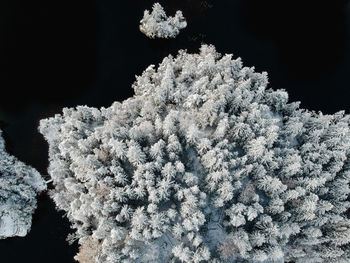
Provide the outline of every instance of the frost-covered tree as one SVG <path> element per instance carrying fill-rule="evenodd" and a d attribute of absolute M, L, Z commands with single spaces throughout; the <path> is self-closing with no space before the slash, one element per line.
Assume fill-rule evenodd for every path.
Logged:
<path fill-rule="evenodd" d="M 5 149 L 5 144 L 0 129 L 0 239 L 15 236 L 24 236 L 30 231 L 32 220 L 32 215 L 37 206 L 36 195 L 46 189 L 46 184 L 37 170 L 31 167 L 26 165 L 7 153 Z"/>
<path fill-rule="evenodd" d="M 180 32 L 180 30 L 186 27 L 187 23 L 181 11 L 179 9 L 176 13 L 174 17 L 168 17 L 165 12 L 163 8 L 159 3 L 154 3 L 151 14 L 148 10 L 144 10 L 144 15 L 140 23 L 140 31 L 150 38 L 175 38 Z"/>
<path fill-rule="evenodd" d="M 202 45 L 199 54 L 190 54 L 182 49 L 176 57 L 167 56 L 158 67 L 150 65 L 133 85 L 135 95 L 121 103 L 116 101 L 111 107 L 98 109 L 85 106 L 64 109 L 63 113 L 41 121 L 40 131 L 49 143 L 50 164 L 49 168 L 55 187 L 51 194 L 59 209 L 65 210 L 76 231 L 76 237 L 83 248 L 92 240 L 98 245 L 93 257 L 96 262 L 287 262 L 305 263 L 350 262 L 349 182 L 350 178 L 350 116 L 340 112 L 330 115 L 299 109 L 298 103 L 289 103 L 286 91 L 267 89 L 267 73 L 255 73 L 253 68 L 243 67 L 240 59 L 232 59 L 232 55 L 219 55 L 213 46 Z"/>

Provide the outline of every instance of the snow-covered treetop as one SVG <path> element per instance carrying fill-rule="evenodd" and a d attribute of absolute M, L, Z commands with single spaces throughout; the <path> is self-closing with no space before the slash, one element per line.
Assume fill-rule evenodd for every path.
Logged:
<path fill-rule="evenodd" d="M 169 55 L 157 67 L 150 65 L 133 85 L 135 95 L 121 103 L 116 101 L 111 107 L 98 109 L 85 106 L 64 109 L 63 113 L 41 121 L 40 131 L 49 143 L 50 164 L 49 171 L 55 186 L 52 195 L 58 207 L 66 212 L 77 231 L 75 236 L 82 247 L 76 259 L 88 258 L 100 262 L 292 262 L 300 263 L 350 262 L 350 221 L 347 215 L 349 207 L 350 153 L 349 115 L 340 112 L 330 115 L 299 109 L 297 103 L 289 103 L 286 91 L 267 89 L 267 73 L 255 73 L 253 68 L 243 67 L 240 59 L 232 59 L 232 55 L 219 55 L 213 46 L 203 45 L 199 54 L 190 54 L 182 49 L 176 57 Z"/>
<path fill-rule="evenodd" d="M 144 10 L 144 15 L 140 23 L 140 31 L 150 38 L 175 38 L 179 34 L 180 30 L 186 27 L 187 23 L 181 11 L 177 11 L 174 17 L 168 17 L 165 12 L 163 8 L 159 3 L 154 3 L 151 14 L 148 10 Z"/>
<path fill-rule="evenodd" d="M 13 236 L 25 236 L 31 228 L 32 215 L 36 207 L 36 194 L 42 191 L 46 190 L 46 184 L 38 171 L 31 167 L 26 165 L 7 153 L 5 149 L 5 143 L 2 137 L 2 132 L 0 129 L 0 239 L 1 239 Z"/>

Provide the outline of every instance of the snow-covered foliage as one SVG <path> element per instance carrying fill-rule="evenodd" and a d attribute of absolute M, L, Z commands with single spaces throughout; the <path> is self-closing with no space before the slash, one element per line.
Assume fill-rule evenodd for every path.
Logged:
<path fill-rule="evenodd" d="M 48 169 L 56 188 L 51 194 L 59 209 L 64 210 L 76 230 L 76 237 L 82 246 L 95 242 L 98 248 L 87 256 L 98 262 L 284 262 L 293 261 L 297 263 L 350 262 L 350 221 L 347 215 L 349 210 L 350 144 L 349 115 L 339 112 L 331 116 L 300 109 L 298 103 L 289 103 L 286 91 L 267 89 L 267 73 L 256 73 L 253 68 L 243 67 L 240 59 L 232 59 L 232 55 L 220 56 L 213 46 L 203 45 L 199 54 L 190 54 L 183 50 L 175 57 L 167 56 L 158 67 L 151 65 L 137 79 L 133 86 L 136 95 L 120 103 L 116 101 L 111 107 L 98 109 L 85 106 L 64 109 L 62 114 L 40 121 L 40 131 L 49 143 L 50 165 Z"/>
<path fill-rule="evenodd" d="M 32 215 L 37 206 L 36 201 L 36 194 L 46 189 L 46 184 L 37 170 L 31 167 L 26 165 L 7 153 L 5 149 L 5 144 L 0 130 L 0 239 L 2 239 L 13 236 L 25 236 L 31 228 L 32 219 Z"/>
<path fill-rule="evenodd" d="M 163 8 L 159 3 L 154 3 L 151 14 L 148 10 L 144 10 L 144 15 L 140 23 L 140 31 L 150 38 L 175 38 L 180 32 L 180 30 L 186 27 L 187 23 L 181 11 L 179 9 L 176 13 L 174 17 L 168 17 L 165 12 Z"/>

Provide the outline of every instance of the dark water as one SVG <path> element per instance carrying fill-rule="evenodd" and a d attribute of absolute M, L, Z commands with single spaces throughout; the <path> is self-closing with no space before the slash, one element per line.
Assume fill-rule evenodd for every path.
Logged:
<path fill-rule="evenodd" d="M 347 1 L 331 1 L 328 5 L 312 0 L 306 1 L 250 0 L 226 0 L 206 1 L 188 0 L 178 1 L 172 0 L 160 1 L 169 13 L 181 8 L 189 24 L 175 40 L 149 40 L 139 32 L 138 27 L 144 9 L 152 7 L 153 1 L 145 0 L 118 1 L 114 0 L 34 1 L 2 0 L 0 4 L 0 86 L 2 92 L 0 98 L 0 127 L 4 130 L 8 151 L 45 174 L 48 163 L 47 145 L 37 130 L 39 120 L 60 112 L 63 107 L 70 107 L 83 104 L 96 107 L 109 106 L 114 100 L 122 100 L 132 95 L 131 84 L 140 73 L 150 64 L 156 64 L 169 53 L 176 54 L 178 49 L 186 48 L 190 51 L 197 51 L 202 42 L 214 44 L 220 53 L 231 53 L 242 58 L 245 65 L 255 67 L 257 71 L 268 71 L 271 87 L 287 89 L 292 101 L 299 100 L 304 108 L 331 113 L 344 109 L 349 114 L 350 38 L 350 7 Z M 32 230 L 26 238 L 13 238 L 0 241 L 1 263 L 31 262 L 42 263 L 50 262 L 71 263 L 77 250 L 77 244 L 69 246 L 65 239 L 66 235 L 71 232 L 67 219 L 62 217 L 64 213 L 57 212 L 49 198 L 43 195 L 39 199 L 39 207 L 34 216 Z"/>

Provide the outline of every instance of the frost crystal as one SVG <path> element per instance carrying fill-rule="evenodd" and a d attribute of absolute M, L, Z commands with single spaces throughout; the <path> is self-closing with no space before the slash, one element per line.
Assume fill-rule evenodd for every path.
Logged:
<path fill-rule="evenodd" d="M 87 255 L 96 262 L 288 262 L 304 263 L 319 262 L 350 262 L 350 222 L 347 214 L 349 210 L 350 144 L 349 115 L 339 112 L 333 115 L 325 115 L 297 108 L 299 103 L 287 103 L 288 97 L 286 91 L 267 89 L 267 73 L 256 73 L 253 68 L 243 67 L 240 59 L 233 60 L 231 55 L 219 55 L 213 46 L 203 45 L 199 54 L 189 54 L 183 50 L 175 57 L 167 56 L 156 69 L 152 64 L 137 79 L 133 86 L 135 96 L 122 102 L 115 102 L 111 107 L 98 109 L 80 106 L 75 109 L 64 108 L 63 114 L 41 121 L 39 129 L 49 143 L 50 162 L 49 171 L 55 185 L 52 196 L 58 207 L 66 212 L 74 227 L 82 249 L 93 241 L 99 246 Z"/>
<path fill-rule="evenodd" d="M 38 171 L 31 167 L 26 165 L 7 153 L 5 150 L 5 144 L 0 130 L 0 239 L 15 236 L 25 236 L 31 228 L 32 216 L 36 207 L 36 194 L 46 189 L 46 185 L 44 181 L 41 177 Z"/>
<path fill-rule="evenodd" d="M 140 23 L 140 31 L 150 38 L 175 38 L 179 34 L 180 30 L 186 27 L 187 23 L 181 11 L 177 11 L 174 17 L 168 17 L 165 12 L 163 8 L 159 3 L 155 3 L 151 13 L 147 10 L 144 11 L 144 15 Z"/>

